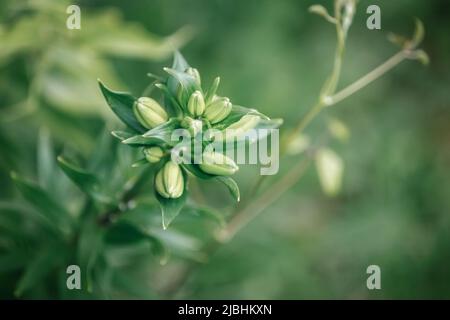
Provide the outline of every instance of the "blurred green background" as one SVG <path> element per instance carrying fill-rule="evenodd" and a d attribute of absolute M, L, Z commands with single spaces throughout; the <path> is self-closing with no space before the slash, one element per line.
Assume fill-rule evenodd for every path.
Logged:
<path fill-rule="evenodd" d="M 389 31 L 409 35 L 413 32 L 413 16 L 424 21 L 426 35 L 423 47 L 430 55 L 431 64 L 425 67 L 414 61 L 406 61 L 383 78 L 321 115 L 305 132 L 313 139 L 319 139 L 326 126 L 326 118 L 332 116 L 346 124 L 351 132 L 347 143 L 332 142 L 331 147 L 343 158 L 345 165 L 342 190 L 333 198 L 322 193 L 314 165 L 309 168 L 304 178 L 205 262 L 195 266 L 185 284 L 177 290 L 175 297 L 195 299 L 295 299 L 318 298 L 368 299 L 389 298 L 450 298 L 450 105 L 448 87 L 450 80 L 449 2 L 445 1 L 396 0 L 372 1 L 361 0 L 349 35 L 341 86 L 348 84 L 369 71 L 396 52 L 397 48 L 386 40 Z M 65 1 L 12 1 L 0 0 L 0 201 L 0 297 L 10 299 L 31 258 L 12 263 L 8 259 L 20 242 L 36 231 L 32 226 L 24 227 L 27 215 L 20 216 L 19 222 L 11 220 L 14 212 L 22 210 L 7 204 L 25 205 L 10 177 L 11 170 L 37 181 L 37 138 L 45 127 L 55 144 L 55 154 L 69 152 L 86 159 L 94 154 L 105 123 L 110 130 L 119 126 L 102 99 L 95 80 L 99 77 L 115 88 L 139 95 L 150 84 L 146 72 L 160 73 L 161 67 L 170 65 L 172 49 L 179 47 L 192 66 L 199 69 L 206 84 L 219 74 L 222 80 L 220 91 L 240 105 L 255 107 L 269 116 L 286 120 L 280 132 L 294 125 L 316 100 L 321 86 L 332 66 L 335 38 L 334 27 L 306 10 L 311 4 L 320 3 L 331 9 L 333 1 L 210 0 L 204 1 L 163 0 L 143 1 L 76 1 L 81 8 L 81 30 L 66 30 Z M 101 267 L 97 273 L 108 279 L 102 289 L 76 296 L 55 288 L 54 281 L 65 277 L 65 269 L 55 269 L 22 291 L 21 296 L 27 298 L 163 298 L 158 289 L 179 275 L 184 260 L 174 255 L 163 268 L 153 258 L 131 255 L 116 266 Z M 204 186 L 209 204 L 226 213 L 233 205 L 223 188 Z M 382 9 L 382 30 L 372 32 L 366 28 L 366 7 L 377 3 Z M 366 287 L 366 268 L 371 264 L 380 265 L 382 290 L 369 291 Z M 257 172 L 256 167 L 240 171 L 237 177 L 244 198 Z M 79 195 L 75 190 L 66 201 L 66 206 L 76 208 Z M 293 157 L 282 163 L 280 174 L 289 170 L 298 157 Z M 32 253 L 39 255 L 41 249 L 35 241 Z M 8 236 L 13 231 L 19 232 L 13 242 Z"/>

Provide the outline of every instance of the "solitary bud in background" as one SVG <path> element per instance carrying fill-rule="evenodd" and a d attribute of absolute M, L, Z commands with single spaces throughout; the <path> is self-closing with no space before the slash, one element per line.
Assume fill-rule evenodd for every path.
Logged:
<path fill-rule="evenodd" d="M 225 134 L 221 135 L 217 135 L 215 141 L 226 140 L 230 140 L 234 138 L 242 136 L 250 130 L 256 127 L 259 122 L 260 117 L 256 115 L 245 115 L 238 121 L 232 124 L 225 129 Z"/>
<path fill-rule="evenodd" d="M 160 106 L 158 102 L 148 97 L 140 97 L 134 105 L 133 110 L 136 117 L 141 124 L 148 129 L 153 128 L 167 121 L 168 120 L 168 116 L 165 110 Z"/>
<path fill-rule="evenodd" d="M 192 115 L 197 117 L 202 115 L 205 109 L 205 103 L 204 98 L 201 92 L 197 90 L 193 92 L 188 102 L 188 110 Z"/>
<path fill-rule="evenodd" d="M 152 163 L 156 163 L 160 161 L 164 154 L 163 150 L 159 147 L 157 146 L 153 146 L 155 147 L 145 148 L 144 147 L 143 152 L 148 162 Z"/>
<path fill-rule="evenodd" d="M 183 128 L 188 129 L 188 130 L 191 135 L 191 137 L 195 137 L 198 133 L 202 131 L 202 128 L 203 124 L 201 120 L 192 119 L 192 118 L 187 116 L 182 120 L 181 124 Z"/>
<path fill-rule="evenodd" d="M 188 67 L 190 68 L 186 69 L 186 73 L 192 76 L 196 81 L 199 86 L 201 85 L 201 80 L 200 75 L 197 69 L 196 68 Z"/>
<path fill-rule="evenodd" d="M 202 163 L 199 165 L 202 171 L 214 175 L 220 175 L 224 176 L 233 175 L 239 168 L 234 161 L 230 158 L 220 153 L 216 152 L 210 152 L 208 151 L 203 153 L 202 158 Z"/>
<path fill-rule="evenodd" d="M 230 101 L 227 97 L 215 97 L 212 101 L 206 108 L 204 114 L 204 115 L 212 124 L 217 123 L 221 121 L 227 117 L 231 111 L 232 107 L 232 103 Z"/>
<path fill-rule="evenodd" d="M 162 197 L 167 198 L 178 198 L 182 195 L 184 187 L 184 180 L 182 172 L 180 167 L 175 163 L 169 160 L 157 174 L 155 180 L 155 187 L 157 191 Z"/>

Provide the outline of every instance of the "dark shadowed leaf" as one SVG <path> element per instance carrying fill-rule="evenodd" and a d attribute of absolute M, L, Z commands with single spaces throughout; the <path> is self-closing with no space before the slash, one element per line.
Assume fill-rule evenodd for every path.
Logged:
<path fill-rule="evenodd" d="M 24 180 L 15 173 L 12 173 L 11 176 L 16 184 L 23 197 L 44 217 L 49 221 L 59 227 L 64 234 L 69 234 L 73 221 L 66 209 L 58 203 L 45 191 L 39 186 L 31 182 Z"/>

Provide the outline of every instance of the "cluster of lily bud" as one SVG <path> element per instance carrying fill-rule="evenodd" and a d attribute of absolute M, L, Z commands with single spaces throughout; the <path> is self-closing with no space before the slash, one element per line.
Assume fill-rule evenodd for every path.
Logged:
<path fill-rule="evenodd" d="M 182 120 L 181 125 L 189 130 L 192 135 L 195 136 L 202 131 L 204 123 L 215 124 L 224 120 L 230 113 L 232 109 L 232 104 L 228 98 L 214 95 L 207 100 L 200 90 L 196 90 L 189 97 L 186 108 L 188 113 Z M 155 189 L 163 198 L 179 198 L 183 193 L 185 180 L 181 166 L 171 160 L 167 160 L 155 176 Z M 141 97 L 135 103 L 133 107 L 134 114 L 141 125 L 148 129 L 154 128 L 168 121 L 169 117 L 167 113 L 161 105 L 153 99 L 148 97 Z M 234 174 L 239 168 L 234 160 L 221 153 L 206 151 L 202 155 L 202 162 L 198 165 L 202 171 L 209 174 L 225 176 Z M 234 135 L 239 135 L 256 126 L 259 120 L 259 116 L 247 115 L 229 126 Z M 143 148 L 144 156 L 149 163 L 157 163 L 164 159 L 167 154 L 161 147 L 157 146 Z M 196 68 L 187 68 L 186 73 L 193 77 L 200 88 L 200 75 Z M 213 93 L 216 90 L 219 83 L 219 77 L 213 82 Z M 226 134 L 224 138 L 229 138 Z"/>

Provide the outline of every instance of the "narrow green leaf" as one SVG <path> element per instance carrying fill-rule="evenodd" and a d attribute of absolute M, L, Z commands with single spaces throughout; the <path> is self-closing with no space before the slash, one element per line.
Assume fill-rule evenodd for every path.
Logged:
<path fill-rule="evenodd" d="M 37 161 L 39 182 L 41 186 L 45 187 L 49 187 L 51 184 L 54 165 L 54 157 L 53 148 L 51 140 L 49 131 L 46 129 L 41 129 L 39 132 L 37 153 Z"/>
<path fill-rule="evenodd" d="M 172 78 L 176 80 L 177 84 L 175 86 L 175 92 L 171 91 L 168 85 L 170 91 L 173 95 L 178 97 L 179 101 L 183 106 L 187 105 L 189 99 L 192 93 L 197 90 L 201 90 L 200 86 L 194 77 L 184 72 L 179 71 L 171 68 L 163 68 Z M 181 87 L 181 96 L 178 96 L 178 85 L 182 86 Z"/>
<path fill-rule="evenodd" d="M 180 123 L 178 119 L 173 118 L 168 121 L 152 129 L 141 135 L 136 135 L 122 141 L 122 143 L 129 145 L 137 146 L 161 145 L 166 144 L 171 145 L 175 145 L 179 141 L 172 141 L 172 131 L 178 127 Z"/>
<path fill-rule="evenodd" d="M 176 51 L 174 54 L 174 58 L 172 66 L 172 69 L 182 73 L 184 73 L 190 66 L 180 52 Z M 177 78 L 171 75 L 167 78 L 167 87 L 172 97 L 177 97 L 177 93 L 178 85 L 179 83 Z"/>
<path fill-rule="evenodd" d="M 230 114 L 227 116 L 228 117 L 219 123 L 213 126 L 216 129 L 220 130 L 224 129 L 230 125 L 240 120 L 243 116 L 248 115 L 257 115 L 261 117 L 262 119 L 266 120 L 270 120 L 270 118 L 254 109 L 248 108 L 241 106 L 237 105 L 233 105 Z"/>
<path fill-rule="evenodd" d="M 335 24 L 336 24 L 337 20 L 329 14 L 327 10 L 324 6 L 320 5 L 313 5 L 309 7 L 309 12 L 316 14 L 323 17 L 324 18 L 329 22 Z"/>
<path fill-rule="evenodd" d="M 198 165 L 194 164 L 186 163 L 187 164 L 183 163 L 181 165 L 183 169 L 184 169 L 188 172 L 201 179 L 215 179 L 220 182 L 224 184 L 228 189 L 233 197 L 236 201 L 240 201 L 240 193 L 239 188 L 236 182 L 231 177 L 223 176 L 218 176 L 209 174 L 204 172 L 200 169 Z"/>
<path fill-rule="evenodd" d="M 69 213 L 46 192 L 39 186 L 23 179 L 13 172 L 11 176 L 22 195 L 27 201 L 35 207 L 40 214 L 59 228 L 66 236 L 70 231 L 73 221 Z"/>
<path fill-rule="evenodd" d="M 128 93 L 115 91 L 108 89 L 99 79 L 99 84 L 102 92 L 108 104 L 112 110 L 127 126 L 136 131 L 141 133 L 146 131 L 146 128 L 143 127 L 135 117 L 133 110 L 133 106 L 136 99 Z"/>
<path fill-rule="evenodd" d="M 228 189 L 230 193 L 237 202 L 241 201 L 240 200 L 240 193 L 239 188 L 236 182 L 231 177 L 223 176 L 216 176 L 215 179 L 224 184 Z"/>
<path fill-rule="evenodd" d="M 173 199 L 165 198 L 161 196 L 156 192 L 155 192 L 157 200 L 158 200 L 160 205 L 162 217 L 162 223 L 163 229 L 167 229 L 169 226 L 178 215 L 181 211 L 185 204 L 187 197 L 187 190 L 185 189 L 182 195 L 178 198 Z"/>
<path fill-rule="evenodd" d="M 202 171 L 197 164 L 187 163 L 182 163 L 181 166 L 183 168 L 188 172 L 189 172 L 195 176 L 202 179 L 208 179 L 216 177 L 213 175 L 211 175 Z"/>
<path fill-rule="evenodd" d="M 84 223 L 79 239 L 77 246 L 77 259 L 80 266 L 84 271 L 82 275 L 85 282 L 85 287 L 88 292 L 92 292 L 93 288 L 93 271 L 103 243 L 103 239 L 105 230 L 99 227 L 95 222 L 93 218 L 91 218 Z"/>
<path fill-rule="evenodd" d="M 155 86 L 162 91 L 165 97 L 165 103 L 166 107 L 170 105 L 171 109 L 175 115 L 176 116 L 181 116 L 183 113 L 183 109 L 177 100 L 176 96 L 173 95 L 170 91 L 167 85 L 166 85 L 162 83 L 156 83 Z"/>
<path fill-rule="evenodd" d="M 108 231 L 105 235 L 105 241 L 110 244 L 115 245 L 127 245 L 134 244 L 141 241 L 149 241 L 152 246 L 152 250 L 153 254 L 159 258 L 161 264 L 166 264 L 168 257 L 168 252 L 166 248 L 162 242 L 154 235 L 150 233 L 145 229 L 139 226 L 133 225 L 125 220 L 124 221 L 120 221 L 108 230 Z"/>
<path fill-rule="evenodd" d="M 100 202 L 105 203 L 110 203 L 111 201 L 110 197 L 106 196 L 100 192 L 100 184 L 98 179 L 94 174 L 90 173 L 74 164 L 65 159 L 61 155 L 57 159 L 59 166 L 72 182 L 76 184 L 84 193 Z"/>
<path fill-rule="evenodd" d="M 317 153 L 315 160 L 320 182 L 323 190 L 327 195 L 332 196 L 336 195 L 340 190 L 342 183 L 342 179 L 344 167 L 344 164 L 342 160 L 333 150 L 326 148 L 321 148 Z"/>
<path fill-rule="evenodd" d="M 24 273 L 20 279 L 14 292 L 14 296 L 20 297 L 24 292 L 33 287 L 47 275 L 52 271 L 52 269 L 60 259 L 60 255 L 58 255 L 58 251 L 53 248 L 45 248 L 41 249 L 34 259 L 29 263 Z"/>
<path fill-rule="evenodd" d="M 83 191 L 89 195 L 98 190 L 98 186 L 99 182 L 95 175 L 92 174 L 79 167 L 61 156 L 58 156 L 57 160 L 60 167 L 69 178 Z"/>
<path fill-rule="evenodd" d="M 119 131 L 115 130 L 117 131 L 112 131 L 111 134 L 118 139 L 122 141 L 130 138 L 134 136 L 135 135 L 129 132 L 123 131 Z"/>
<path fill-rule="evenodd" d="M 415 48 L 420 45 L 424 38 L 425 34 L 425 29 L 423 24 L 421 20 L 417 18 L 415 20 L 415 29 L 413 37 L 411 43 L 412 48 Z"/>
<path fill-rule="evenodd" d="M 0 271 L 3 275 L 4 274 L 8 272 L 23 268 L 24 266 L 28 265 L 29 261 L 29 256 L 23 252 L 17 251 L 12 251 L 14 252 L 9 252 L 0 256 Z"/>
<path fill-rule="evenodd" d="M 175 51 L 174 56 L 174 58 L 172 68 L 178 71 L 184 72 L 185 71 L 190 67 L 186 60 L 183 56 L 179 51 Z"/>
<path fill-rule="evenodd" d="M 137 161 L 132 164 L 132 167 L 138 167 L 149 164 L 148 160 L 144 158 L 142 159 L 141 159 Z"/>

